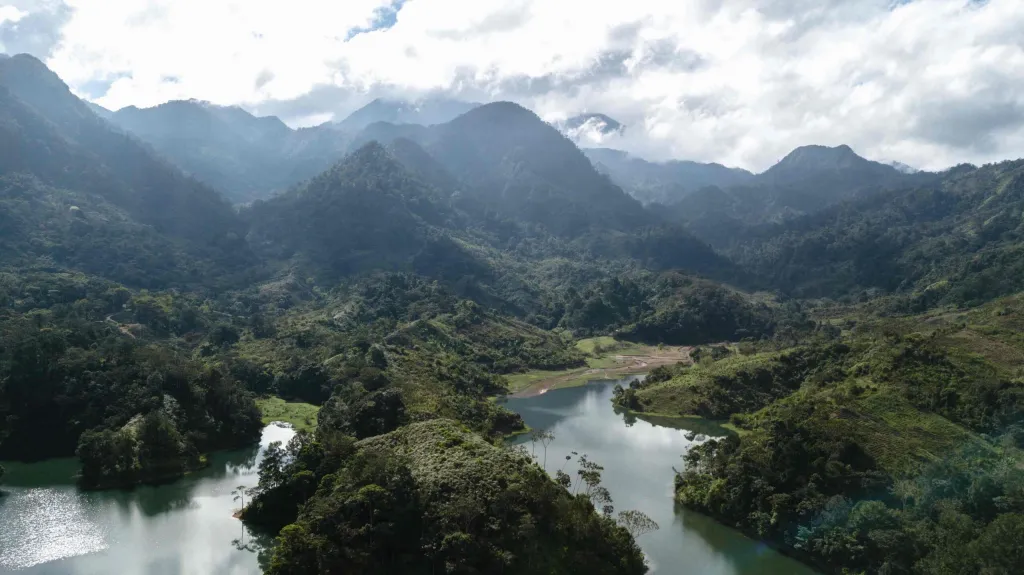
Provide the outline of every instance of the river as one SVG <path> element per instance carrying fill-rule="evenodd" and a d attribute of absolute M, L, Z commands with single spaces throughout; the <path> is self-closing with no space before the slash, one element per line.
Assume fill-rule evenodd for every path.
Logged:
<path fill-rule="evenodd" d="M 16 572 L 20 575 L 207 575 L 247 575 L 261 573 L 256 553 L 245 547 L 253 538 L 232 514 L 240 505 L 231 493 L 239 486 L 253 487 L 258 481 L 256 469 L 263 449 L 272 441 L 288 441 L 293 431 L 272 425 L 264 429 L 260 447 L 212 455 L 209 467 L 183 479 L 159 486 L 144 486 L 128 491 L 81 492 L 72 483 L 78 464 L 73 458 L 32 464 L 5 463 L 8 471 L 0 500 L 0 573 Z M 506 400 L 509 408 L 519 412 L 532 428 L 550 430 L 556 438 L 547 449 L 547 467 L 552 471 L 563 465 L 565 455 L 575 450 L 604 466 L 603 484 L 610 490 L 617 510 L 638 509 L 652 517 L 662 527 L 638 540 L 651 564 L 653 575 L 814 575 L 812 570 L 700 514 L 673 508 L 673 467 L 682 467 L 681 456 L 692 443 L 682 429 L 653 424 L 640 420 L 628 426 L 613 410 L 610 400 L 614 382 L 597 382 L 584 387 L 554 390 L 531 398 Z M 682 420 L 688 429 L 713 436 L 725 433 L 712 422 Z M 537 455 L 543 460 L 543 447 L 536 445 Z M 533 448 L 528 439 L 520 438 L 529 450 Z"/>
<path fill-rule="evenodd" d="M 815 571 L 703 515 L 676 507 L 673 503 L 673 468 L 682 469 L 681 457 L 692 444 L 703 439 L 700 435 L 687 440 L 687 431 L 713 436 L 725 435 L 725 430 L 706 420 L 670 420 L 659 426 L 639 419 L 627 426 L 623 416 L 614 412 L 611 401 L 614 384 L 627 382 L 605 381 L 574 388 L 558 389 L 533 397 L 507 399 L 506 407 L 519 413 L 531 428 L 551 431 L 555 438 L 547 447 L 546 466 L 551 473 L 565 465 L 565 456 L 574 451 L 603 466 L 602 483 L 611 493 L 616 510 L 636 509 L 644 512 L 659 524 L 660 530 L 640 536 L 638 541 L 649 561 L 652 575 L 700 574 L 705 575 L 814 575 Z M 544 447 L 520 437 L 521 443 L 544 463 Z"/>
<path fill-rule="evenodd" d="M 287 441 L 295 433 L 290 429 L 269 425 L 263 432 L 260 445 L 248 449 L 213 454 L 208 467 L 181 480 L 158 486 L 143 486 L 127 491 L 79 492 L 72 479 L 78 469 L 77 459 L 61 459 L 32 464 L 4 463 L 7 470 L 0 498 L 0 573 L 16 572 L 20 575 L 206 575 L 247 575 L 261 573 L 255 552 L 247 548 L 253 538 L 231 514 L 241 506 L 232 493 L 238 486 L 252 487 L 258 483 L 257 466 L 263 450 L 271 441 Z"/>

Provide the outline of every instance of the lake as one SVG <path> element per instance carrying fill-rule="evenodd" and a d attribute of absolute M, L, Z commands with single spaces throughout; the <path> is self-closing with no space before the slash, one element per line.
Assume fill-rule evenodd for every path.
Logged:
<path fill-rule="evenodd" d="M 294 433 L 291 429 L 269 425 L 263 432 L 259 447 L 210 455 L 210 466 L 178 481 L 158 486 L 141 486 L 129 491 L 79 492 L 72 479 L 78 469 L 77 459 L 61 459 L 32 464 L 4 463 L 7 471 L 2 488 L 7 494 L 0 497 L 0 574 L 15 571 L 20 575 L 194 575 L 245 575 L 261 573 L 256 553 L 244 547 L 252 540 L 240 521 L 231 516 L 241 505 L 231 492 L 239 486 L 254 487 L 258 482 L 257 466 L 263 450 L 273 441 L 287 442 Z"/>
<path fill-rule="evenodd" d="M 272 441 L 288 442 L 294 431 L 273 425 L 265 428 L 259 447 L 211 455 L 209 467 L 178 481 L 158 486 L 142 486 L 129 491 L 82 492 L 71 480 L 79 467 L 73 458 L 32 464 L 6 463 L 5 496 L 0 497 L 0 574 L 15 571 L 20 575 L 207 575 L 245 575 L 261 573 L 256 553 L 244 547 L 253 538 L 232 514 L 240 506 L 231 492 L 240 485 L 252 488 L 258 481 L 256 470 L 263 449 Z M 519 412 L 530 427 L 551 430 L 556 438 L 547 449 L 547 467 L 552 471 L 559 468 L 570 451 L 577 451 L 604 466 L 603 484 L 610 490 L 617 510 L 638 509 L 652 517 L 662 528 L 638 539 L 656 575 L 681 573 L 707 575 L 813 575 L 814 571 L 700 514 L 673 508 L 673 467 L 682 467 L 681 455 L 700 437 L 688 440 L 684 428 L 712 436 L 726 433 L 714 423 L 701 420 L 671 420 L 671 424 L 657 425 L 641 420 L 627 426 L 622 416 L 614 413 L 610 400 L 614 382 L 599 382 L 583 387 L 555 390 L 531 398 L 506 400 L 509 408 Z M 537 455 L 543 460 L 543 447 L 536 445 Z M 528 439 L 520 438 L 528 449 L 532 448 Z"/>
<path fill-rule="evenodd" d="M 681 469 L 684 463 L 681 457 L 691 445 L 704 439 L 699 435 L 687 440 L 687 431 L 713 436 L 724 436 L 726 431 L 713 422 L 697 419 L 660 420 L 658 425 L 639 419 L 627 426 L 623 416 L 615 413 L 611 401 L 615 383 L 627 384 L 629 380 L 594 382 L 582 387 L 558 389 L 533 397 L 507 399 L 506 407 L 519 413 L 531 428 L 551 431 L 556 438 L 547 446 L 546 467 L 551 474 L 565 464 L 565 456 L 574 451 L 603 466 L 602 483 L 611 493 L 616 511 L 631 509 L 643 511 L 659 524 L 660 530 L 640 536 L 638 542 L 649 559 L 652 574 L 747 575 L 814 575 L 815 571 L 703 515 L 676 507 L 673 497 L 674 468 Z M 544 462 L 544 448 L 539 444 L 533 445 L 528 438 L 521 437 L 517 440 Z M 566 469 L 572 474 L 571 462 Z"/>

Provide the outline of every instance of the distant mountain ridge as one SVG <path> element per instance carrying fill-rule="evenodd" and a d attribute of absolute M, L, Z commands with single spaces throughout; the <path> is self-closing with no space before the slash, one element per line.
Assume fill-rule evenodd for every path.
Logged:
<path fill-rule="evenodd" d="M 770 223 L 779 223 L 791 218 L 813 213 L 844 201 L 867 196 L 885 190 L 914 187 L 932 182 L 938 177 L 933 174 L 923 173 L 906 174 L 890 166 L 862 158 L 846 145 L 832 147 L 813 145 L 795 149 L 766 171 L 754 176 L 742 185 L 708 187 L 686 196 L 672 205 L 669 211 L 673 220 L 685 222 L 690 231 L 720 248 L 738 240 L 745 228 Z"/>
<path fill-rule="evenodd" d="M 329 126 L 297 130 L 293 130 L 276 117 L 257 117 L 236 106 L 220 106 L 197 100 L 179 100 L 144 109 L 130 106 L 112 113 L 108 118 L 111 122 L 141 138 L 185 171 L 222 192 L 236 204 L 268 196 L 323 171 L 347 151 L 346 136 Z"/>
<path fill-rule="evenodd" d="M 477 104 L 435 97 L 411 102 L 377 99 L 340 122 L 294 130 L 275 117 L 257 117 L 236 106 L 220 106 L 197 100 L 173 101 L 149 108 L 126 107 L 116 112 L 107 112 L 95 105 L 89 105 L 96 113 L 147 142 L 186 172 L 221 191 L 233 202 L 242 203 L 268 197 L 316 175 L 327 169 L 347 153 L 367 141 L 360 134 L 371 126 L 385 121 L 400 125 L 434 124 L 447 121 L 474 108 Z"/>
<path fill-rule="evenodd" d="M 679 201 L 687 194 L 706 186 L 733 186 L 750 182 L 754 176 L 745 170 L 727 167 L 714 163 L 707 164 L 678 160 L 663 162 L 651 162 L 619 150 L 607 148 L 586 148 L 582 150 L 599 171 L 606 174 L 634 197 L 646 204 L 653 203 L 671 204 Z"/>
<path fill-rule="evenodd" d="M 479 106 L 481 104 L 434 96 L 415 100 L 399 100 L 383 98 L 377 98 L 340 121 L 335 123 L 339 129 L 352 133 L 357 132 L 376 122 L 385 122 L 395 124 L 417 124 L 427 126 L 447 122 Z"/>

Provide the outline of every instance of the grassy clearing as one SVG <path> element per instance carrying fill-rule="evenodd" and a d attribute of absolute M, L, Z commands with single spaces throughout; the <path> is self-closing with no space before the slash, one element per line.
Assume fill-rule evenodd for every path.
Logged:
<path fill-rule="evenodd" d="M 263 424 L 267 425 L 276 421 L 281 421 L 289 423 L 299 430 L 313 430 L 317 425 L 317 415 L 320 408 L 313 404 L 294 402 L 288 402 L 278 397 L 268 397 L 255 400 L 261 412 Z"/>
<path fill-rule="evenodd" d="M 630 342 L 616 340 L 612 337 L 608 336 L 602 336 L 598 337 L 590 338 L 579 340 L 576 344 L 576 348 L 585 354 L 594 358 L 600 358 L 609 355 L 650 355 L 656 353 L 659 349 L 655 346 L 651 346 Z"/>
<path fill-rule="evenodd" d="M 556 371 L 537 370 L 519 374 L 514 374 L 506 376 L 508 381 L 508 386 L 510 393 L 516 393 L 530 387 L 537 382 L 556 377 L 565 375 L 574 371 L 587 371 L 584 370 Z"/>
<path fill-rule="evenodd" d="M 515 394 L 528 390 L 539 391 L 581 386 L 591 381 L 606 379 L 617 379 L 650 371 L 653 367 L 675 363 L 688 357 L 688 348 L 670 347 L 663 348 L 619 341 L 607 336 L 579 340 L 575 347 L 587 355 L 587 367 L 558 371 L 538 370 L 507 376 L 509 392 Z"/>
<path fill-rule="evenodd" d="M 573 370 L 557 371 L 535 371 L 507 376 L 509 383 L 509 393 L 517 393 L 523 391 L 543 382 L 551 383 L 546 389 L 557 389 L 582 386 L 589 382 L 604 379 L 616 379 L 630 373 L 627 371 L 617 370 L 613 373 L 606 374 L 602 371 L 596 371 L 591 368 L 581 368 Z M 648 370 L 645 368 L 638 368 L 632 373 L 641 373 Z"/>
<path fill-rule="evenodd" d="M 619 346 L 621 342 L 618 342 L 613 338 L 609 336 L 602 336 L 598 337 L 590 338 L 579 340 L 576 344 L 576 348 L 582 352 L 589 355 L 595 355 L 595 351 L 600 348 L 606 351 Z"/>

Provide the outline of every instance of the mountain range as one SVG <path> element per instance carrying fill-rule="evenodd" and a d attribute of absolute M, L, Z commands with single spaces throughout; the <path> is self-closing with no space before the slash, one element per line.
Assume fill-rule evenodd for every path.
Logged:
<path fill-rule="evenodd" d="M 547 377 L 551 386 L 629 362 L 649 375 L 613 391 L 626 425 L 636 417 L 699 416 L 729 420 L 729 436 L 694 444 L 675 479 L 676 501 L 778 546 L 825 572 L 1011 573 L 1020 562 L 1019 534 L 1024 533 L 1024 340 L 1024 159 L 927 173 L 867 160 L 847 146 L 797 148 L 761 174 L 695 162 L 649 162 L 609 148 L 582 150 L 567 134 L 517 103 L 375 102 L 346 121 L 297 130 L 239 109 L 190 100 L 112 112 L 85 103 L 38 59 L 20 55 L 0 60 L 0 394 L 0 458 L 79 457 L 82 485 L 98 488 L 168 480 L 203 467 L 212 450 L 251 445 L 260 437 L 260 401 L 302 402 L 312 433 L 268 450 L 242 519 L 277 534 L 269 572 L 460 572 L 644 574 L 648 569 L 635 539 L 637 514 L 614 519 L 598 464 L 579 457 L 576 475 L 549 476 L 526 451 L 494 447 L 526 424 L 495 398 Z M 658 358 L 667 345 L 682 363 L 654 368 L 627 354 L 637 349 Z M 579 126 L 608 119 L 590 115 Z"/>

